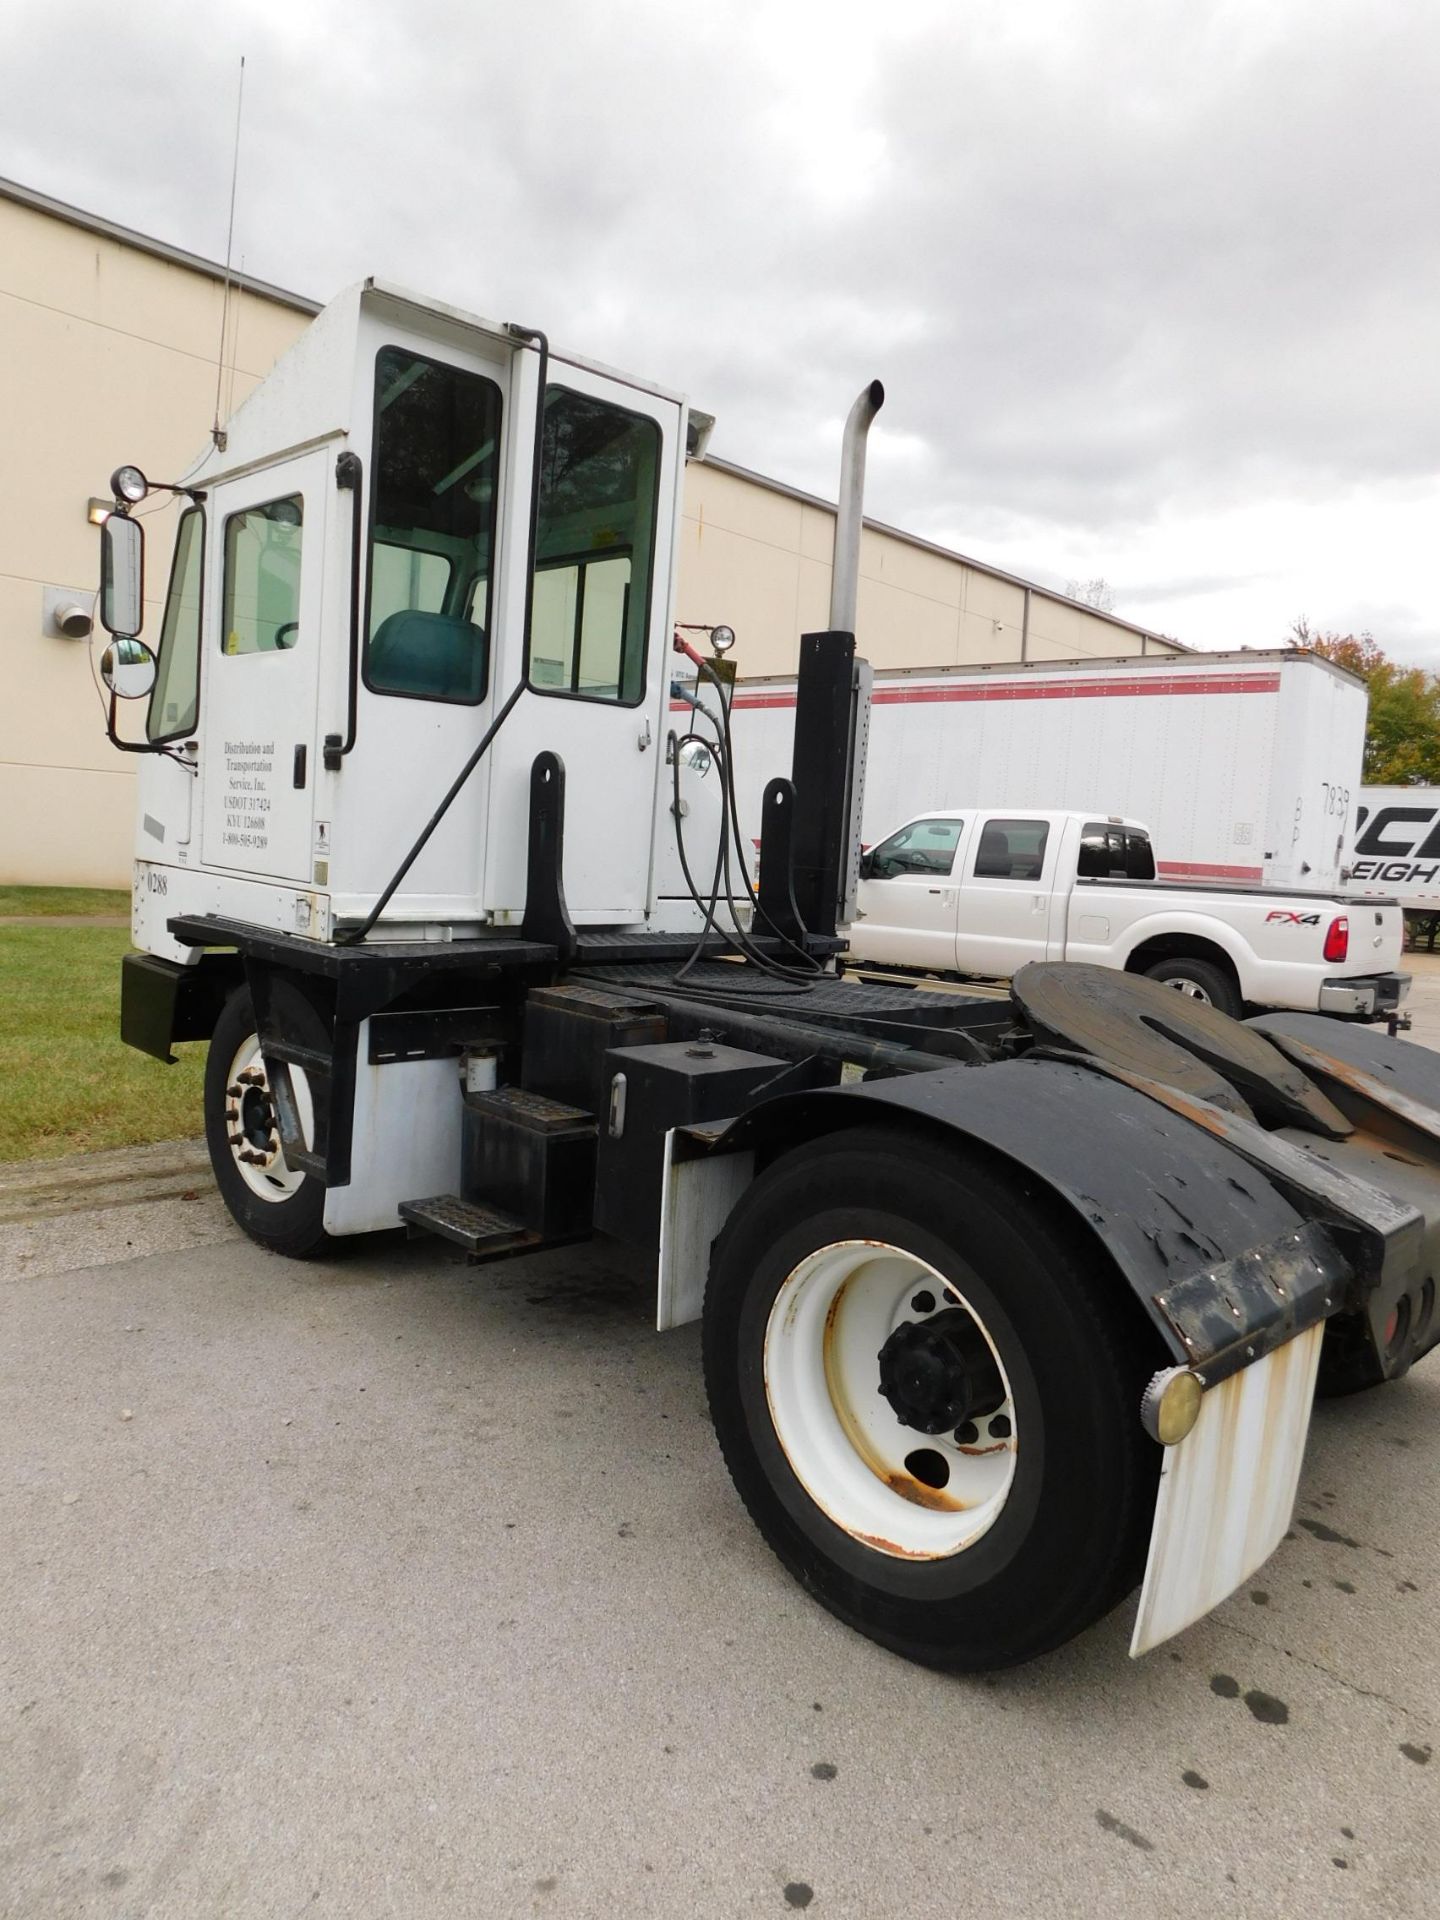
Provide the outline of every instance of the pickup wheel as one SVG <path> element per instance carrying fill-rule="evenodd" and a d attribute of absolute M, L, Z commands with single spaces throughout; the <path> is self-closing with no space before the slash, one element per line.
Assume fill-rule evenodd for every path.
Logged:
<path fill-rule="evenodd" d="M 320 1180 L 286 1166 L 248 989 L 243 987 L 232 994 L 217 1020 L 207 1055 L 204 1086 L 205 1131 L 212 1168 L 227 1209 L 245 1233 L 270 1250 L 301 1259 L 319 1253 L 330 1240 L 323 1227 L 325 1189 Z M 283 1000 L 286 1026 L 307 1044 L 328 1048 L 330 1039 L 318 1014 L 289 983 L 276 982 L 273 990 L 278 1001 Z M 303 1130 L 309 1126 L 310 1091 L 302 1068 L 290 1069 Z"/>
<path fill-rule="evenodd" d="M 843 1621 L 907 1658 L 952 1671 L 1004 1668 L 1064 1643 L 1114 1605 L 1139 1579 L 1151 1519 L 1160 1452 L 1139 1423 L 1139 1397 L 1156 1357 L 1116 1280 L 1074 1232 L 1051 1226 L 1044 1197 L 1018 1174 L 974 1163 L 922 1136 L 858 1128 L 800 1146 L 771 1165 L 740 1200 L 716 1245 L 704 1309 L 703 1358 L 712 1419 L 736 1490 L 770 1546 L 799 1582 Z"/>
<path fill-rule="evenodd" d="M 1197 958 L 1178 957 L 1161 960 L 1145 969 L 1147 977 L 1169 986 L 1191 998 L 1213 1006 L 1222 1014 L 1238 1019 L 1243 1011 L 1243 1003 L 1236 983 L 1222 968 L 1213 962 Z"/>

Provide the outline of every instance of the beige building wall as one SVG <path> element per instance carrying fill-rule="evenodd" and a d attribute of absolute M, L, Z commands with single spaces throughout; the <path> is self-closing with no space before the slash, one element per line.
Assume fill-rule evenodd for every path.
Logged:
<path fill-rule="evenodd" d="M 93 664 L 101 647 L 47 630 L 46 591 L 58 588 L 92 608 L 98 576 L 98 530 L 88 521 L 89 500 L 106 496 L 112 469 L 130 461 L 154 480 L 179 480 L 205 446 L 215 411 L 224 288 L 221 268 L 11 184 L 0 182 L 0 414 L 13 482 L 0 517 L 0 633 L 6 698 L 0 704 L 0 883 L 128 886 L 130 870 L 136 761 L 109 746 Z M 1173 643 L 873 522 L 864 530 L 857 623 L 864 653 L 876 667 L 932 666 L 1167 651 Z M 742 675 L 794 671 L 800 634 L 827 626 L 834 507 L 719 461 L 702 460 L 687 468 L 678 586 L 678 618 L 734 626 Z M 304 329 L 317 304 L 242 276 L 230 292 L 219 413 L 227 418 Z M 147 635 L 157 634 L 178 508 L 163 496 L 145 504 Z"/>
<path fill-rule="evenodd" d="M 68 885 L 128 885 L 133 834 L 134 763 L 108 745 L 92 664 L 100 644 L 61 638 L 44 618 L 46 588 L 67 588 L 86 608 L 94 608 L 100 535 L 87 516 L 91 497 L 107 497 L 109 475 L 122 461 L 137 464 L 154 480 L 178 479 L 205 446 L 214 414 L 224 292 L 221 278 L 0 194 L 0 410 L 10 483 L 0 523 L 0 644 L 6 695 L 0 703 L 0 881 Z M 231 287 L 222 406 L 224 414 L 240 403 L 303 329 L 313 308 Z M 146 631 L 156 633 L 178 510 L 168 502 L 146 516 Z"/>
<path fill-rule="evenodd" d="M 857 626 L 862 653 L 876 668 L 927 667 L 1118 656 L 1185 651 L 1173 641 L 886 526 L 867 521 L 862 541 Z M 720 460 L 693 460 L 687 468 L 678 583 L 678 618 L 693 623 L 729 623 L 737 633 L 736 657 L 742 676 L 790 673 L 797 667 L 799 635 L 827 627 L 835 519 L 835 507 Z"/>

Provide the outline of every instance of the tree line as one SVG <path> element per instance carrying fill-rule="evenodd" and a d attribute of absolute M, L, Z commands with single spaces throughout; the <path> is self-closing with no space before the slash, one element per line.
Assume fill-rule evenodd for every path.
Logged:
<path fill-rule="evenodd" d="M 1369 703 L 1363 762 L 1363 780 L 1366 785 L 1440 784 L 1440 675 L 1418 667 L 1406 667 L 1390 659 L 1371 633 L 1341 634 L 1316 631 L 1303 616 L 1295 621 L 1286 639 L 1299 650 L 1315 653 L 1358 675 L 1368 683 Z"/>

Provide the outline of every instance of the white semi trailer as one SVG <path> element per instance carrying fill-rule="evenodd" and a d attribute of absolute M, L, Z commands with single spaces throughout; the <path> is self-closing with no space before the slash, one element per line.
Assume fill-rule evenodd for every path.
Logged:
<path fill-rule="evenodd" d="M 1172 655 L 995 666 L 878 671 L 874 677 L 863 832 L 870 843 L 923 812 L 966 807 L 1080 809 L 1144 820 L 1153 835 L 1161 879 L 1270 885 L 1283 890 L 1331 891 L 1342 884 L 1343 851 L 1359 787 L 1367 708 L 1364 682 L 1320 656 L 1292 651 Z M 788 751 L 794 710 L 794 680 L 758 678 L 742 681 L 735 696 L 737 761 L 743 820 L 757 820 L 761 788 Z"/>
<path fill-rule="evenodd" d="M 789 773 L 767 787 L 759 895 L 751 899 L 733 801 L 734 728 L 725 662 L 683 636 L 701 703 L 671 710 L 673 553 L 688 409 L 681 398 L 556 351 L 537 330 L 496 324 L 370 281 L 330 305 L 177 489 L 185 503 L 155 656 L 140 635 L 145 475 L 122 467 L 100 540 L 111 738 L 142 754 L 132 954 L 122 968 L 123 1036 L 163 1061 L 178 1041 L 206 1042 L 205 1127 L 217 1184 L 238 1223 L 265 1248 L 304 1258 L 349 1235 L 408 1225 L 485 1260 L 607 1233 L 653 1250 L 660 1328 L 700 1319 L 710 1412 L 738 1493 L 783 1564 L 838 1617 L 911 1658 L 954 1669 L 1002 1666 L 1063 1643 L 1145 1580 L 1131 1648 L 1144 1652 L 1206 1612 L 1268 1556 L 1290 1519 L 1316 1381 L 1342 1391 L 1395 1379 L 1434 1344 L 1440 1196 L 1440 1061 L 1427 1051 L 1299 1013 L 1242 1025 L 1153 983 L 1083 966 L 1027 966 L 1009 1003 L 937 992 L 855 988 L 830 971 L 858 860 L 867 682 L 852 632 L 864 435 L 882 393 L 866 389 L 848 423 L 831 631 L 803 637 Z M 691 881 L 669 893 L 660 871 L 678 828 Z M 118 699 L 146 701 L 142 738 L 121 737 Z"/>
<path fill-rule="evenodd" d="M 1388 897 L 1397 900 L 1402 908 L 1428 914 L 1440 913 L 1440 788 L 1429 786 L 1367 786 L 1359 789 L 1354 826 L 1345 852 L 1345 877 L 1349 890 L 1364 897 Z"/>

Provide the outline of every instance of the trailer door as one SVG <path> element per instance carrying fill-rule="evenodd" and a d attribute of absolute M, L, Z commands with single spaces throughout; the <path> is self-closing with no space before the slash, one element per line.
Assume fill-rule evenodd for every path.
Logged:
<path fill-rule="evenodd" d="M 316 698 L 321 634 L 322 558 L 326 485 L 334 455 L 316 452 L 216 488 L 212 497 L 209 597 L 214 613 L 205 625 L 210 654 L 200 678 L 204 708 L 200 776 L 202 784 L 202 858 L 205 866 L 304 883 L 310 876 Z"/>
<path fill-rule="evenodd" d="M 992 816 L 981 820 L 966 858 L 960 894 L 954 965 L 960 972 L 1008 978 L 1025 963 L 1047 959 L 1051 900 L 1060 834 L 1058 828 L 1045 818 Z"/>

